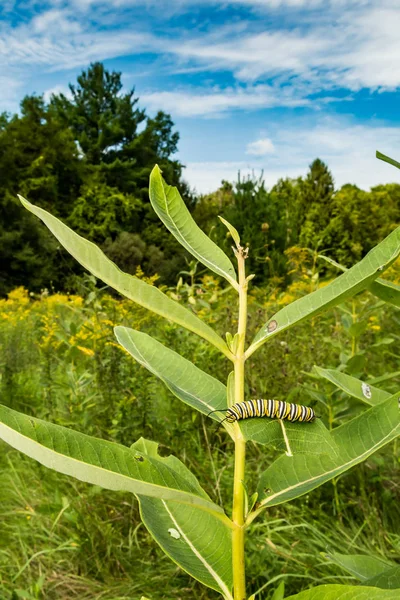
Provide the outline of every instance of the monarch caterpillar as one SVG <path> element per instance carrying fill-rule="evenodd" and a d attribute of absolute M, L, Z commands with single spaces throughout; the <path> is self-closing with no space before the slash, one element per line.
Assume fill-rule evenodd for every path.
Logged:
<path fill-rule="evenodd" d="M 241 420 L 253 417 L 265 417 L 274 418 L 282 420 L 305 422 L 312 422 L 317 418 L 313 409 L 305 406 L 286 402 L 268 399 L 254 399 L 237 403 L 226 409 L 225 419 L 228 423 L 232 423 Z"/>

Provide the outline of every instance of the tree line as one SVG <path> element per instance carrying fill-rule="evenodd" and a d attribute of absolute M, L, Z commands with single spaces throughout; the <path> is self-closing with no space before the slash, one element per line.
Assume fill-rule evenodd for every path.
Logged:
<path fill-rule="evenodd" d="M 0 296 L 16 286 L 23 285 L 33 292 L 45 288 L 74 290 L 81 275 L 79 268 L 57 245 L 54 239 L 33 216 L 21 207 L 17 198 L 17 192 L 59 217 L 77 232 L 102 247 L 105 253 L 125 271 L 134 273 L 139 265 L 147 275 L 158 274 L 162 283 L 174 284 L 187 259 L 176 241 L 160 226 L 148 200 L 149 174 L 155 163 L 159 164 L 168 183 L 177 186 L 200 227 L 220 244 L 229 249 L 231 242 L 217 216 L 222 215 L 235 226 L 250 249 L 248 271 L 257 274 L 256 284 L 263 285 L 272 275 L 287 279 L 288 267 L 285 251 L 292 246 L 301 246 L 327 253 L 346 266 L 352 265 L 400 222 L 400 184 L 379 185 L 368 192 L 348 184 L 336 190 L 329 168 L 319 159 L 314 160 L 305 178 L 282 179 L 268 191 L 261 178 L 240 178 L 234 183 L 224 182 L 215 193 L 198 197 L 184 181 L 182 163 L 175 158 L 180 138 L 169 115 L 161 111 L 151 118 L 140 105 L 134 89 L 124 93 L 120 73 L 107 71 L 102 63 L 94 63 L 69 86 L 69 94 L 54 94 L 47 103 L 43 96 L 31 95 L 22 99 L 20 114 L 0 114 Z"/>

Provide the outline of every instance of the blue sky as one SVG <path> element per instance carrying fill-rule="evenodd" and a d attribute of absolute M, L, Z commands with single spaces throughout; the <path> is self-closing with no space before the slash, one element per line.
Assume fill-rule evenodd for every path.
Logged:
<path fill-rule="evenodd" d="M 185 177 L 200 193 L 216 189 L 222 179 L 234 180 L 238 171 L 263 173 L 268 186 L 273 185 L 279 177 L 303 175 L 312 159 L 319 157 L 328 163 L 337 184 L 354 183 L 366 189 L 373 185 L 400 180 L 395 169 L 374 159 L 375 148 L 400 160 L 400 0 L 235 0 L 228 2 L 208 0 L 56 0 L 0 0 L 0 110 L 17 111 L 20 99 L 27 93 L 49 94 L 64 90 L 91 61 L 102 60 L 108 68 L 121 71 L 126 88 L 135 87 L 141 105 L 151 114 L 161 108 L 171 114 L 181 135 L 179 157 L 186 166 Z"/>

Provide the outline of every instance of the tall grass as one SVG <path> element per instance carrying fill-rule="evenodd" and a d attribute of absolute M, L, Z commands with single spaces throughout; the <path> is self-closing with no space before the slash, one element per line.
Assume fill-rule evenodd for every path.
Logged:
<path fill-rule="evenodd" d="M 21 288 L 0 303 L 0 353 L 2 402 L 26 413 L 128 445 L 143 435 L 159 441 L 162 453 L 176 447 L 189 467 L 199 474 L 200 481 L 212 498 L 228 505 L 232 474 L 232 460 L 228 441 L 220 430 L 188 407 L 183 407 L 154 377 L 133 362 L 115 342 L 111 328 L 119 323 L 151 333 L 216 377 L 227 377 L 212 348 L 173 326 L 159 327 L 159 319 L 125 301 L 97 292 L 92 284 L 84 296 L 52 294 L 34 298 Z M 0 445 L 0 599 L 92 600 L 165 599 L 217 599 L 217 593 L 203 589 L 165 557 L 140 523 L 136 500 L 130 495 L 106 491 L 63 477 Z M 290 594 L 317 582 L 347 582 L 350 578 L 327 560 L 326 552 L 367 553 L 400 561 L 400 503 L 399 458 L 395 445 L 390 445 L 359 467 L 306 496 L 284 506 L 271 508 L 264 521 L 253 525 L 258 535 L 248 535 L 248 589 L 260 590 L 260 598 L 269 599 L 282 577 Z M 399 371 L 398 338 L 399 311 L 363 294 L 355 301 L 273 340 L 251 365 L 246 394 L 303 402 L 318 402 L 318 412 L 335 427 L 358 409 L 353 401 L 312 375 L 312 364 L 343 369 L 366 379 Z M 233 298 L 210 276 L 180 283 L 169 293 L 214 323 L 222 334 L 231 328 Z M 255 291 L 250 300 L 250 328 L 256 330 L 275 309 L 320 284 L 315 267 L 301 252 L 293 252 L 294 283 L 282 292 L 273 281 L 267 297 L 265 290 Z M 249 446 L 249 468 L 255 480 L 274 455 L 274 448 Z M 393 393 L 399 386 L 398 375 L 382 381 L 380 385 Z M 353 322 L 366 322 L 363 333 L 354 340 Z M 399 274 L 394 267 L 391 276 L 396 280 Z"/>

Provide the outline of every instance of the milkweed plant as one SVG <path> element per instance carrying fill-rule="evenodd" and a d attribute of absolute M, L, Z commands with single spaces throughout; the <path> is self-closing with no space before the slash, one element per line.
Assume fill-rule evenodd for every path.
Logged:
<path fill-rule="evenodd" d="M 227 600 L 258 600 L 262 595 L 246 590 L 245 567 L 245 532 L 255 519 L 268 519 L 268 509 L 303 495 L 343 473 L 397 437 L 400 432 L 399 393 L 392 395 L 344 373 L 329 371 L 330 380 L 366 405 L 364 412 L 330 432 L 316 415 L 311 410 L 277 401 L 249 403 L 245 395 L 246 364 L 249 358 L 277 335 L 367 289 L 382 300 L 400 306 L 400 288 L 380 277 L 400 255 L 400 226 L 354 266 L 325 286 L 287 305 L 270 318 L 250 342 L 246 338 L 248 289 L 254 275 L 246 273 L 247 248 L 243 247 L 237 230 L 222 218 L 233 240 L 234 262 L 196 225 L 177 190 L 164 182 L 159 167 L 155 166 L 150 177 L 150 202 L 161 221 L 189 253 L 227 282 L 237 292 L 238 308 L 237 331 L 227 333 L 225 339 L 188 309 L 145 281 L 123 272 L 105 256 L 97 246 L 81 237 L 48 212 L 20 197 L 23 206 L 41 219 L 67 251 L 89 272 L 134 302 L 201 337 L 214 346 L 232 367 L 227 382 L 223 383 L 145 333 L 122 326 L 115 327 L 115 335 L 119 343 L 133 358 L 161 380 L 180 400 L 220 424 L 234 444 L 234 476 L 231 515 L 209 497 L 194 474 L 176 456 L 160 457 L 157 442 L 141 438 L 128 447 L 86 435 L 0 406 L 0 436 L 5 442 L 48 467 L 86 482 L 114 490 L 130 491 L 137 497 L 143 522 L 152 536 L 171 559 L 191 576 L 219 593 Z M 390 582 L 394 566 L 391 573 L 364 579 L 362 586 L 320 585 L 292 596 L 290 600 L 399 599 L 399 593 Z M 261 473 L 257 489 L 248 490 L 246 484 L 246 445 L 248 441 L 278 448 L 280 455 Z M 274 593 L 275 600 L 283 598 L 284 591 L 281 585 Z M 399 165 L 380 154 L 382 159 Z"/>

